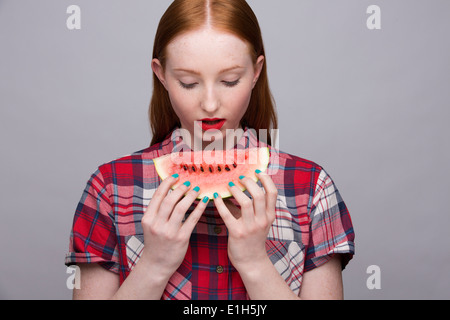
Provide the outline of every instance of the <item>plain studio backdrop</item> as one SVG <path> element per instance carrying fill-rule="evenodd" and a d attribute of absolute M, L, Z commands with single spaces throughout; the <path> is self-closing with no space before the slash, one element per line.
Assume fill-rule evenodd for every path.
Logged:
<path fill-rule="evenodd" d="M 450 2 L 446 0 L 338 0 L 282 0 L 248 0 L 260 22 L 266 47 L 269 78 L 278 109 L 281 149 L 323 165 L 336 183 L 350 211 L 356 234 L 356 255 L 344 271 L 345 297 L 349 299 L 450 299 L 450 251 L 449 173 L 450 153 L 449 143 L 450 59 Z M 151 138 L 147 114 L 152 88 L 151 56 L 154 36 L 159 20 L 171 1 L 125 0 L 70 1 L 52 0 L 0 0 L 0 134 L 1 142 L 0 299 L 71 299 L 71 292 L 66 285 L 70 276 L 64 264 L 74 212 L 90 174 L 101 164 L 147 147 Z M 68 29 L 71 14 L 66 11 L 71 4 L 80 7 L 80 29 Z M 369 29 L 374 22 L 367 10 L 370 5 L 379 6 L 381 29 Z"/>

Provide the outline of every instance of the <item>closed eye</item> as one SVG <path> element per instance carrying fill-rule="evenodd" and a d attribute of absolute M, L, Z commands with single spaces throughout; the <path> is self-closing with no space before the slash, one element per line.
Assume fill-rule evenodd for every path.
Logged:
<path fill-rule="evenodd" d="M 180 86 L 185 89 L 190 90 L 190 89 L 194 89 L 197 84 L 198 83 L 194 83 L 188 84 L 184 83 L 181 81 L 179 81 Z M 223 84 L 227 87 L 233 87 L 237 86 L 240 82 L 240 79 L 236 79 L 238 80 L 230 82 L 228 81 L 222 81 Z"/>
<path fill-rule="evenodd" d="M 240 79 L 236 79 L 238 80 L 232 82 L 224 81 L 223 82 L 225 86 L 230 87 L 234 87 L 240 83 Z"/>
<path fill-rule="evenodd" d="M 184 82 L 179 81 L 180 86 L 185 89 L 189 90 L 194 88 L 196 84 L 197 83 L 188 84 L 182 83 Z"/>

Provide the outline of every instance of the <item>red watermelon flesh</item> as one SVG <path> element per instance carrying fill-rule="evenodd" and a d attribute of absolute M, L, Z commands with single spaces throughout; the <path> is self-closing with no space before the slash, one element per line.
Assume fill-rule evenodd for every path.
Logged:
<path fill-rule="evenodd" d="M 172 187 L 174 189 L 185 182 L 190 181 L 193 189 L 197 185 L 200 189 L 199 199 L 203 199 L 206 196 L 212 199 L 214 193 L 218 193 L 222 198 L 227 198 L 232 196 L 228 188 L 229 182 L 232 182 L 243 190 L 245 190 L 244 186 L 239 183 L 239 177 L 244 176 L 252 179 L 258 181 L 254 170 L 266 171 L 269 161 L 269 150 L 266 148 L 253 148 L 242 150 L 239 149 L 202 151 L 173 153 L 154 159 L 155 168 L 159 176 L 163 180 L 172 175 L 179 174 L 179 181 Z"/>

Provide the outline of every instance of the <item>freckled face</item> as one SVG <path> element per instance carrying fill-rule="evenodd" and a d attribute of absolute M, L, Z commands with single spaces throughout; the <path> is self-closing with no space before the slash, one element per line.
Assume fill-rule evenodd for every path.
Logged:
<path fill-rule="evenodd" d="M 180 120 L 182 128 L 188 130 L 194 138 L 194 128 L 197 124 L 196 133 L 201 133 L 203 142 L 209 142 L 211 137 L 206 130 L 211 129 L 220 130 L 223 139 L 227 129 L 240 129 L 240 122 L 248 107 L 252 90 L 259 76 L 265 58 L 260 56 L 255 65 L 252 60 L 247 43 L 232 34 L 218 31 L 210 28 L 204 28 L 199 30 L 186 33 L 176 38 L 167 47 L 167 56 L 165 70 L 156 58 L 152 62 L 153 70 L 167 90 L 174 110 Z"/>

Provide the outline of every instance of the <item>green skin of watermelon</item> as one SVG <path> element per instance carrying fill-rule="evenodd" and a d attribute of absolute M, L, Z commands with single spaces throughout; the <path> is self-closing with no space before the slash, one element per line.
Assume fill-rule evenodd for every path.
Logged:
<path fill-rule="evenodd" d="M 267 169 L 269 161 L 269 148 L 253 148 L 243 150 L 232 150 L 226 151 L 216 150 L 208 152 L 199 151 L 193 152 L 173 153 L 154 159 L 155 169 L 162 180 L 175 174 L 179 174 L 179 181 L 173 186 L 173 190 L 185 182 L 190 180 L 192 189 L 196 186 L 200 187 L 200 192 L 197 198 L 202 200 L 205 196 L 212 199 L 215 192 L 223 198 L 228 198 L 232 196 L 228 188 L 229 182 L 232 182 L 244 192 L 245 188 L 240 182 L 239 177 L 244 176 L 258 182 L 255 172 L 257 169 L 264 173 Z"/>

